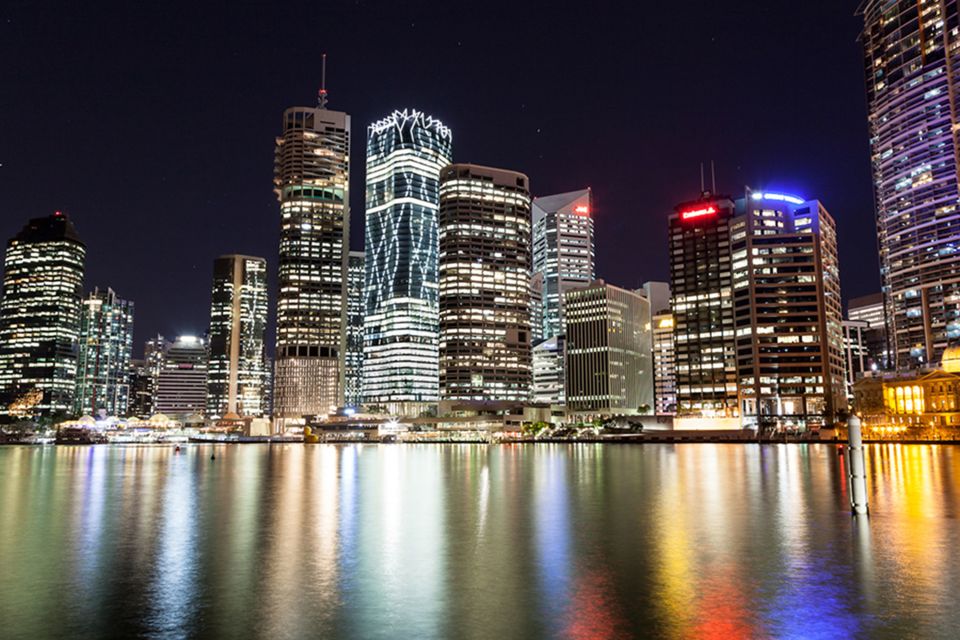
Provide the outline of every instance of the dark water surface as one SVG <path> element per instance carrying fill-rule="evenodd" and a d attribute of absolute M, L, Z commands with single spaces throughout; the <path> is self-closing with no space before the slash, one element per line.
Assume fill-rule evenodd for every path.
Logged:
<path fill-rule="evenodd" d="M 866 523 L 850 518 L 841 457 L 829 445 L 576 445 L 238 445 L 221 447 L 188 446 L 179 455 L 167 446 L 0 447 L 0 638 L 303 638 L 778 637 L 960 637 L 960 446 L 882 445 L 868 446 L 871 516 Z"/>

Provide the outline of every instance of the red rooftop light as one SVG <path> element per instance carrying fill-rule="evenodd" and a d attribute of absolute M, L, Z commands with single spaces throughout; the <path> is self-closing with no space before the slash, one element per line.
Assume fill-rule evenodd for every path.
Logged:
<path fill-rule="evenodd" d="M 589 214 L 589 207 L 586 205 L 579 205 L 575 207 L 574 211 L 578 214 L 585 215 Z"/>
<path fill-rule="evenodd" d="M 685 221 L 702 217 L 715 215 L 718 211 L 714 205 L 709 205 L 697 209 L 693 209 L 681 212 L 680 215 L 681 220 Z"/>

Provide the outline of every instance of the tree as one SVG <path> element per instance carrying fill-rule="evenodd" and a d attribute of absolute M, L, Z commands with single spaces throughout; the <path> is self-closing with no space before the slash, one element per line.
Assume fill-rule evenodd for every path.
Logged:
<path fill-rule="evenodd" d="M 535 437 L 539 436 L 544 431 L 549 428 L 549 423 L 542 421 L 538 421 L 530 423 L 525 423 L 522 427 L 522 432 L 526 435 L 531 435 Z"/>

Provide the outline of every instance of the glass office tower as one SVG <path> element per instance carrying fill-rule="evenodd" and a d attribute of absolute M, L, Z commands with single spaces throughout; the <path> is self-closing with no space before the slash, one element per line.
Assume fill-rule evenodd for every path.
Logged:
<path fill-rule="evenodd" d="M 264 415 L 264 400 L 266 379 L 264 342 L 267 316 L 267 265 L 263 258 L 240 255 L 225 255 L 214 260 L 209 335 L 209 355 L 207 369 L 207 405 L 206 414 L 208 418 L 224 418 L 228 413 L 240 417 L 260 417 Z"/>
<path fill-rule="evenodd" d="M 958 178 L 958 85 L 955 79 L 960 71 L 960 23 L 957 0 L 866 0 L 861 7 L 865 27 L 861 36 L 864 49 L 869 129 L 882 283 L 889 340 L 896 369 L 937 365 L 946 346 L 960 340 L 960 218 Z"/>
<path fill-rule="evenodd" d="M 83 301 L 81 313 L 75 406 L 75 413 L 79 415 L 87 414 L 93 416 L 126 416 L 130 403 L 130 363 L 132 348 L 134 309 L 134 302 L 120 299 L 111 288 L 103 292 L 97 288 Z"/>
<path fill-rule="evenodd" d="M 363 391 L 364 402 L 390 412 L 416 415 L 438 401 L 438 334 L 439 330 L 437 256 L 438 249 L 437 220 L 440 170 L 450 162 L 452 155 L 452 131 L 440 121 L 419 111 L 404 109 L 368 126 L 366 173 L 365 282 L 365 321 Z"/>
<path fill-rule="evenodd" d="M 541 319 L 542 325 L 539 332 L 544 339 L 564 334 L 563 311 L 563 296 L 569 290 L 586 286 L 595 280 L 593 210 L 592 191 L 588 188 L 560 194 L 538 197 L 533 200 L 533 273 L 542 277 Z"/>

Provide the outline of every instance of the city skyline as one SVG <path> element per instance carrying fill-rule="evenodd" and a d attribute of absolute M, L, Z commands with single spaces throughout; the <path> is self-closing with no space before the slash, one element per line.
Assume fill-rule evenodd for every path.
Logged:
<path fill-rule="evenodd" d="M 528 44 L 515 37 L 519 59 L 530 65 L 523 78 L 540 80 L 540 90 L 509 91 L 517 81 L 510 78 L 481 119 L 470 100 L 483 84 L 478 70 L 459 71 L 448 86 L 435 83 L 429 66 L 411 65 L 406 73 L 370 86 L 366 80 L 372 67 L 355 45 L 333 32 L 300 44 L 293 36 L 276 46 L 298 50 L 298 63 L 279 71 L 269 60 L 254 62 L 223 32 L 212 33 L 212 42 L 230 40 L 224 54 L 210 51 L 195 35 L 184 34 L 184 53 L 201 69 L 237 55 L 226 77 L 203 85 L 191 70 L 180 85 L 162 64 L 146 79 L 115 83 L 128 63 L 98 65 L 113 85 L 109 91 L 75 60 L 65 60 L 76 79 L 57 73 L 29 73 L 43 62 L 22 60 L 11 80 L 10 114 L 31 136 L 13 130 L 0 154 L 3 216 L 0 227 L 9 238 L 25 219 L 65 209 L 90 247 L 85 289 L 110 286 L 138 303 L 134 355 L 151 334 L 201 333 L 206 323 L 208 263 L 225 252 L 275 257 L 278 238 L 275 201 L 269 190 L 271 151 L 278 112 L 292 104 L 311 104 L 321 80 L 320 54 L 329 51 L 328 80 L 332 107 L 352 114 L 355 132 L 391 110 L 415 104 L 459 132 L 455 161 L 514 167 L 530 175 L 537 196 L 590 185 L 596 199 L 597 275 L 625 287 L 636 287 L 646 280 L 667 280 L 666 224 L 660 213 L 680 199 L 696 197 L 699 162 L 715 159 L 718 187 L 738 193 L 744 184 L 822 195 L 837 212 L 841 246 L 873 218 L 862 79 L 862 52 L 855 40 L 862 22 L 848 8 L 823 5 L 804 9 L 770 9 L 762 17 L 724 16 L 714 9 L 694 5 L 678 11 L 703 14 L 691 36 L 692 47 L 667 66 L 650 52 L 660 36 L 639 25 L 650 46 L 614 39 L 615 52 L 601 47 L 603 30 L 621 33 L 614 17 L 590 16 L 585 45 L 574 61 L 537 33 L 536 12 L 522 7 L 514 25 L 495 25 L 496 7 L 462 33 L 439 35 L 460 56 L 491 53 L 478 35 L 491 27 L 500 37 L 525 32 L 534 40 Z M 830 101 L 798 107 L 784 105 L 776 115 L 753 109 L 695 109 L 687 105 L 688 91 L 670 87 L 637 110 L 623 79 L 640 72 L 663 85 L 665 77 L 706 72 L 699 53 L 715 52 L 712 86 L 728 86 L 746 54 L 741 30 L 758 29 L 761 23 L 797 42 L 814 36 L 826 47 L 800 66 L 798 80 L 828 59 L 846 71 L 828 79 Z M 150 120 L 158 133 L 133 181 L 125 180 L 126 167 L 114 163 L 113 138 L 101 135 L 106 122 L 121 136 L 141 120 Z M 57 86 L 70 96 L 71 147 L 36 119 L 40 113 L 25 106 Z M 70 16 L 17 8 L 1 26 L 15 63 L 34 45 L 17 36 L 42 20 Z M 875 257 L 842 264 L 844 297 L 867 294 L 879 288 Z M 352 150 L 352 248 L 359 249 L 363 235 L 363 144 Z M 228 138 L 198 134 L 213 120 L 207 105 L 183 112 L 180 102 L 230 99 L 230 90 L 244 93 L 220 119 L 235 132 Z M 395 11 L 337 10 L 338 18 L 378 33 L 397 21 Z M 759 74 L 789 60 L 778 39 L 764 32 L 750 43 L 771 53 L 751 61 Z M 174 258 L 146 284 L 148 237 Z M 95 143 L 105 152 L 95 175 L 74 148 Z M 58 180 L 40 185 L 29 172 L 40 152 Z M 414 11 L 416 26 L 403 26 L 413 37 L 443 17 Z M 673 140 L 659 131 L 681 123 L 692 128 L 689 140 Z M 249 14 L 236 15 L 238 31 L 254 29 L 253 40 L 264 38 Z M 412 56 L 428 45 L 402 39 L 390 41 Z M 160 95 L 170 114 L 158 114 L 157 107 L 134 97 Z M 118 175 L 114 194 L 100 193 L 102 175 Z M 640 256 L 628 237 L 657 239 Z M 744 144 L 736 129 L 771 132 Z M 180 19 L 162 11 L 149 31 Z M 107 250 L 114 233 L 138 241 Z M 140 63 L 156 66 L 152 53 L 135 46 Z M 793 147 L 790 157 L 774 153 L 776 145 L 766 136 Z M 561 11 L 549 19 L 555 25 L 574 18 Z M 107 24 L 125 24 L 122 13 L 104 17 Z M 126 98 L 131 108 L 118 115 L 115 101 Z M 822 163 L 823 144 L 839 162 Z M 88 61 L 106 62 L 107 53 L 95 50 Z M 555 104 L 563 91 L 571 92 L 571 104 Z M 644 183 L 645 196 L 637 200 L 633 182 Z M 136 196 L 139 188 L 151 191 L 149 202 Z M 226 174 L 243 184 L 227 189 Z M 664 19 L 670 12 L 657 8 L 651 17 Z M 271 269 L 270 292 L 276 291 L 275 270 Z M 174 290 L 183 303 L 169 306 Z M 34 75 L 48 79 L 38 88 Z M 125 182 L 141 185 L 131 192 Z M 539 54 L 535 45 L 550 45 Z"/>
<path fill-rule="evenodd" d="M 955 637 L 960 564 L 949 557 L 960 539 L 955 457 L 960 446 L 960 84 L 960 0 L 837 0 L 652 3 L 404 2 L 74 3 L 16 0 L 0 8 L 0 233 L 5 244 L 0 283 L 0 552 L 2 637 L 498 638 Z"/>

